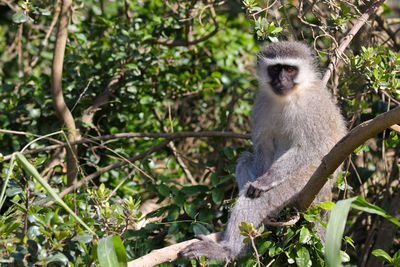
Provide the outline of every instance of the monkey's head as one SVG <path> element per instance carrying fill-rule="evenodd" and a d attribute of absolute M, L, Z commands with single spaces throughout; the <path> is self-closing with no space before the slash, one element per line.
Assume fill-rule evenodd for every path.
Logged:
<path fill-rule="evenodd" d="M 292 94 L 293 92 L 300 91 L 309 86 L 309 84 L 316 80 L 321 79 L 317 70 L 317 58 L 313 50 L 306 44 L 299 42 L 282 41 L 284 42 L 272 43 L 267 45 L 257 54 L 257 64 L 258 76 L 261 87 L 271 91 L 276 95 L 283 97 Z"/>

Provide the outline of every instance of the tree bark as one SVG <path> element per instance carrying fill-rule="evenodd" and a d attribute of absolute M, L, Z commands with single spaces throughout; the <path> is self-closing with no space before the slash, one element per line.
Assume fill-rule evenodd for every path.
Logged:
<path fill-rule="evenodd" d="M 68 143 L 76 142 L 77 137 L 77 133 L 74 119 L 71 112 L 65 103 L 62 90 L 62 81 L 63 63 L 66 44 L 68 31 L 68 26 L 70 18 L 71 12 L 72 0 L 63 0 L 61 3 L 61 10 L 54 51 L 52 67 L 51 88 L 51 92 L 54 108 L 57 115 L 64 124 L 67 130 Z M 77 148 L 75 144 L 71 146 L 67 147 L 67 184 L 70 185 L 77 181 Z"/>

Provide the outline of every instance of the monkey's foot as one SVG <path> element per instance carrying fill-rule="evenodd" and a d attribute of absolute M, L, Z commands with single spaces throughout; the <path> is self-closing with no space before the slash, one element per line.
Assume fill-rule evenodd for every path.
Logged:
<path fill-rule="evenodd" d="M 203 235 L 196 237 L 201 240 L 197 242 L 193 243 L 182 250 L 178 253 L 182 257 L 191 259 L 195 258 L 197 259 L 203 256 L 209 259 L 221 260 L 225 260 L 225 261 L 229 260 L 228 251 L 221 245 L 217 243 L 212 241 Z"/>

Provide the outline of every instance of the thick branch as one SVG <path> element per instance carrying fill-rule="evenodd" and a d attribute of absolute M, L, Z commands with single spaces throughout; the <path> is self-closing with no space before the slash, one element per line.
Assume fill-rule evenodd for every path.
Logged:
<path fill-rule="evenodd" d="M 352 152 L 366 141 L 386 129 L 395 124 L 400 123 L 400 107 L 382 114 L 371 120 L 362 123 L 350 131 L 348 135 L 341 139 L 323 159 L 320 165 L 314 173 L 306 185 L 299 194 L 298 198 L 295 203 L 299 210 L 303 210 L 307 209 L 326 182 L 328 178 Z"/>
<path fill-rule="evenodd" d="M 332 57 L 332 58 L 324 75 L 322 80 L 325 85 L 328 81 L 332 73 L 335 69 L 338 62 L 338 60 L 343 53 L 346 48 L 350 43 L 353 38 L 364 24 L 366 23 L 368 19 L 379 7 L 385 0 L 377 0 L 372 4 L 370 8 L 368 8 L 366 12 L 362 14 L 356 22 L 353 27 L 344 39 L 340 45 L 336 52 Z"/>
<path fill-rule="evenodd" d="M 186 241 L 169 246 L 161 249 L 155 250 L 150 253 L 132 261 L 128 263 L 128 267 L 138 267 L 136 266 L 145 267 L 150 267 L 165 262 L 172 262 L 178 258 L 178 252 L 189 245 L 193 243 L 199 241 L 196 239 L 192 239 L 187 241 Z M 222 238 L 222 232 L 214 233 L 206 236 L 206 237 L 215 242 Z"/>
<path fill-rule="evenodd" d="M 77 134 L 74 119 L 64 100 L 62 89 L 62 79 L 63 63 L 68 31 L 68 26 L 70 18 L 71 12 L 72 0 L 63 0 L 61 6 L 61 11 L 54 51 L 52 68 L 51 87 L 51 91 L 55 112 L 65 125 L 68 133 L 68 140 L 70 143 L 75 142 Z M 67 179 L 68 185 L 72 184 L 76 181 L 77 171 L 76 157 L 77 151 L 76 146 L 67 149 Z"/>

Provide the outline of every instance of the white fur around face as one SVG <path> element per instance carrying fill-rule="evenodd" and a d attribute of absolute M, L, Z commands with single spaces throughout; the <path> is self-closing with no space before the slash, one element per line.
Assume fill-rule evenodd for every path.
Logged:
<path fill-rule="evenodd" d="M 259 62 L 258 76 L 260 83 L 263 87 L 268 89 L 266 85 L 270 83 L 271 79 L 268 74 L 267 69 L 269 67 L 277 64 L 294 66 L 298 68 L 298 74 L 294 81 L 296 85 L 296 91 L 301 90 L 308 87 L 311 83 L 318 79 L 318 73 L 315 72 L 315 67 L 311 65 L 311 63 L 303 59 L 299 58 L 279 58 L 279 57 L 271 59 L 272 58 L 265 58 L 263 56 Z"/>

